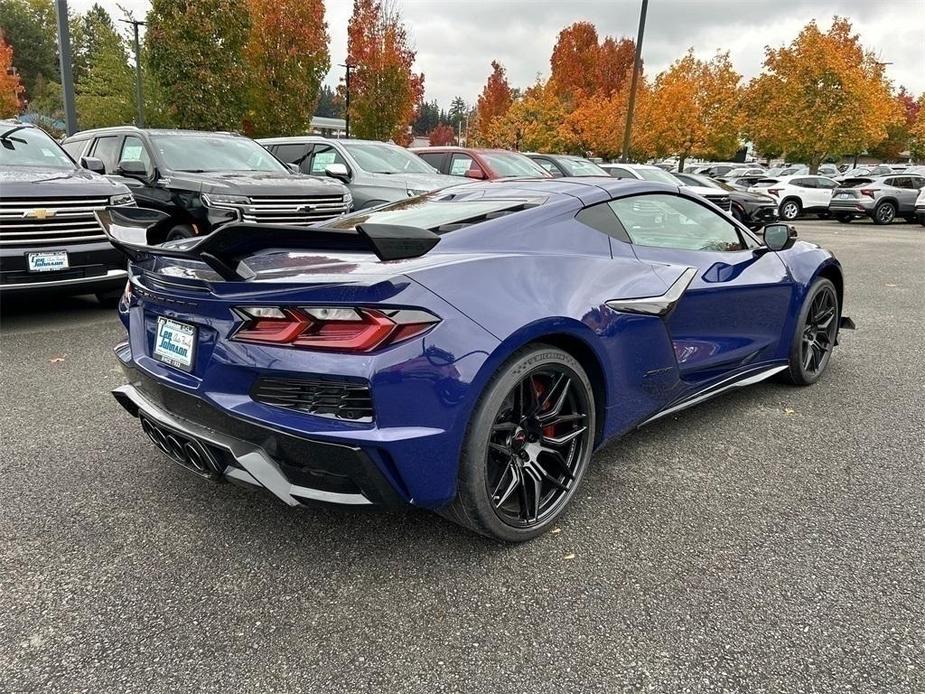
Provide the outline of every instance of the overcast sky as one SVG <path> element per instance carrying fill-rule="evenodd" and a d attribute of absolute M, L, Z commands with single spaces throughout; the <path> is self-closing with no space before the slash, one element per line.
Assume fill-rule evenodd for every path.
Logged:
<path fill-rule="evenodd" d="M 709 58 L 718 50 L 729 50 L 735 67 L 747 78 L 759 73 L 765 46 L 777 47 L 790 42 L 811 18 L 826 28 L 834 14 L 850 17 L 865 46 L 889 64 L 886 71 L 896 86 L 903 85 L 916 94 L 925 91 L 925 0 L 650 0 L 643 52 L 647 73 L 653 76 L 692 46 L 700 57 Z M 401 11 L 417 53 L 416 70 L 425 74 L 425 98 L 446 107 L 456 94 L 474 103 L 490 71 L 490 61 L 497 58 L 507 69 L 512 86 L 528 86 L 538 75 L 548 76 L 549 56 L 559 31 L 577 20 L 593 21 L 601 35 L 636 36 L 640 0 L 393 0 Z M 347 25 L 353 4 L 351 0 L 326 0 L 332 68 L 326 81 L 334 86 L 341 77 L 346 50 Z M 117 18 L 117 2 L 142 19 L 149 5 L 147 0 L 97 0 Z M 83 12 L 95 0 L 71 0 L 70 7 Z"/>

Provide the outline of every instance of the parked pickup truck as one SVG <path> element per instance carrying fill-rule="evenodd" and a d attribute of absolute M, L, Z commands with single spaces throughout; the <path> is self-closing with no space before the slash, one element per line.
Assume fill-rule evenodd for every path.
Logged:
<path fill-rule="evenodd" d="M 3 119 L 0 123 L 0 276 L 0 290 L 4 293 L 50 290 L 60 293 L 95 294 L 102 300 L 110 300 L 120 294 L 127 276 L 124 258 L 112 247 L 94 213 L 108 206 L 135 205 L 128 187 L 99 174 L 103 164 L 97 159 L 85 159 L 85 168 L 80 168 L 55 141 L 38 127 Z"/>

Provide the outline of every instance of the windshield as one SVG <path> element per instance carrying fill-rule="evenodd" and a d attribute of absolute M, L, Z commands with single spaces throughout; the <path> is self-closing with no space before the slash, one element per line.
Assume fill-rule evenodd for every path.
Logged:
<path fill-rule="evenodd" d="M 20 166 L 47 167 L 65 169 L 76 169 L 75 164 L 52 138 L 38 128 L 15 126 L 2 126 L 0 133 L 0 166 Z"/>
<path fill-rule="evenodd" d="M 513 152 L 482 151 L 481 156 L 498 177 L 550 177 L 549 173 L 536 163 L 524 155 Z"/>
<path fill-rule="evenodd" d="M 370 211 L 364 211 L 336 218 L 321 225 L 335 229 L 354 229 L 363 223 L 387 224 L 423 228 L 441 233 L 452 230 L 460 225 L 465 225 L 501 216 L 537 202 L 527 198 L 458 200 L 437 196 L 442 194 L 432 193 L 391 203 Z"/>
<path fill-rule="evenodd" d="M 656 167 L 639 167 L 634 170 L 645 180 L 655 182 L 665 183 L 676 186 L 679 184 L 679 180 L 669 173 Z"/>
<path fill-rule="evenodd" d="M 596 164 L 586 159 L 580 159 L 562 158 L 558 160 L 571 176 L 609 176 L 608 173 Z"/>
<path fill-rule="evenodd" d="M 259 144 L 247 138 L 223 135 L 201 134 L 164 134 L 152 136 L 155 148 L 168 169 L 175 171 L 198 172 L 236 171 L 285 172 L 289 170 Z"/>
<path fill-rule="evenodd" d="M 416 155 L 396 145 L 369 142 L 371 143 L 344 143 L 343 147 L 351 154 L 360 168 L 370 173 L 385 174 L 398 174 L 415 173 L 432 175 L 438 173 L 436 170 Z"/>
<path fill-rule="evenodd" d="M 735 191 L 733 187 L 705 176 L 699 175 L 686 175 L 683 180 L 686 182 L 690 180 L 689 185 L 696 185 L 730 191 Z"/>

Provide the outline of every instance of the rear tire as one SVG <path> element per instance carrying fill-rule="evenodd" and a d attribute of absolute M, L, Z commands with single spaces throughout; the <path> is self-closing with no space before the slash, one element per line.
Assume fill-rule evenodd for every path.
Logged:
<path fill-rule="evenodd" d="M 456 498 L 438 513 L 454 522 L 490 538 L 510 542 L 521 542 L 537 537 L 554 525 L 579 487 L 592 453 L 596 421 L 592 386 L 578 361 L 562 350 L 546 345 L 532 345 L 519 350 L 502 365 L 486 387 L 470 419 L 460 461 Z"/>
<path fill-rule="evenodd" d="M 837 214 L 836 218 L 838 222 L 845 224 L 852 222 L 854 218 L 852 215 L 846 214 Z"/>
<path fill-rule="evenodd" d="M 873 216 L 873 223 L 880 225 L 886 225 L 892 223 L 895 218 L 897 210 L 895 205 L 890 202 L 882 202 L 875 208 Z"/>
<path fill-rule="evenodd" d="M 787 199 L 782 202 L 779 209 L 779 216 L 781 220 L 789 222 L 797 219 L 800 215 L 802 211 L 801 203 L 795 199 Z"/>
<path fill-rule="evenodd" d="M 806 386 L 815 383 L 826 369 L 836 342 L 841 314 L 841 308 L 834 284 L 826 278 L 818 278 L 811 286 L 804 299 L 792 340 L 789 357 L 788 369 L 782 373 L 785 380 L 795 385 Z"/>

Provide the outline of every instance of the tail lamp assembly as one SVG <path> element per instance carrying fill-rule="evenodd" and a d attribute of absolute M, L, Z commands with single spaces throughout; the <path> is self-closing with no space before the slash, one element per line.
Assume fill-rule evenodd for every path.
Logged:
<path fill-rule="evenodd" d="M 411 339 L 429 331 L 440 319 L 426 311 L 415 309 L 392 309 L 357 307 L 304 306 L 300 307 L 260 306 L 246 306 L 233 309 L 243 322 L 230 338 L 235 341 L 292 347 L 315 350 L 363 353 Z"/>
<path fill-rule="evenodd" d="M 869 198 L 874 199 L 876 195 L 876 191 L 872 189 L 860 189 L 860 194 Z"/>

